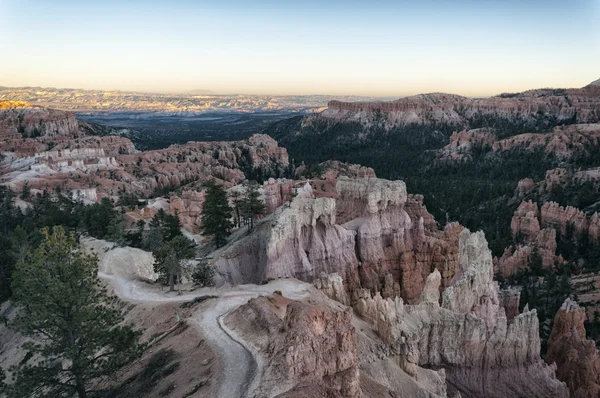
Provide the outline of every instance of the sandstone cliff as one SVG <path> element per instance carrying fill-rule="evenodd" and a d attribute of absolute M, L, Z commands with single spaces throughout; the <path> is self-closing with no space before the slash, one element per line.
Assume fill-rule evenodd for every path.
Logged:
<path fill-rule="evenodd" d="M 350 309 L 336 309 L 290 300 L 278 294 L 267 297 L 261 297 L 251 300 L 228 315 L 226 321 L 227 326 L 234 328 L 241 337 L 253 345 L 253 350 L 263 357 L 264 362 L 259 370 L 260 381 L 258 390 L 252 392 L 253 396 L 264 397 L 338 396 L 351 398 L 361 396 L 358 363 L 356 331 L 352 323 L 352 314 Z"/>
<path fill-rule="evenodd" d="M 554 378 L 554 368 L 544 364 L 540 357 L 539 326 L 535 310 L 516 315 L 509 321 L 501 304 L 497 285 L 493 280 L 493 267 L 491 254 L 482 233 L 471 234 L 467 229 L 460 235 L 460 270 L 452 284 L 443 291 L 440 306 L 438 289 L 441 279 L 437 270 L 429 276 L 420 303 L 413 305 L 404 305 L 400 302 L 394 303 L 388 299 L 383 301 L 379 296 L 363 298 L 356 307 L 359 314 L 372 324 L 377 332 L 390 347 L 389 355 L 394 355 L 408 374 L 416 374 L 419 367 L 444 368 L 448 383 L 467 397 L 545 397 L 549 396 L 568 397 L 568 392 L 565 386 Z"/>
<path fill-rule="evenodd" d="M 418 200 L 410 199 L 410 215 L 405 208 L 408 200 L 405 184 L 400 181 L 388 181 L 374 178 L 366 179 L 339 178 L 336 185 L 334 197 L 307 198 L 299 196 L 260 223 L 253 234 L 231 244 L 215 256 L 214 264 L 218 274 L 219 283 L 256 283 L 273 278 L 292 277 L 311 282 L 322 273 L 338 273 L 342 278 L 349 297 L 359 288 L 366 288 L 392 298 L 399 295 L 409 302 L 418 300 L 430 270 L 436 267 L 442 273 L 442 286 L 447 286 L 457 270 L 459 224 L 450 224 L 441 232 Z"/>
<path fill-rule="evenodd" d="M 543 266 L 550 267 L 563 261 L 560 253 L 556 253 L 557 247 L 557 238 L 567 239 L 580 238 L 585 235 L 591 242 L 598 242 L 600 235 L 600 216 L 596 213 L 589 218 L 580 210 L 570 206 L 564 207 L 555 202 L 546 202 L 539 208 L 538 204 L 531 201 L 523 201 L 515 212 L 511 222 L 511 231 L 514 238 L 520 242 L 516 246 L 508 247 L 498 262 L 498 269 L 503 275 L 507 276 L 528 265 L 534 252 L 541 256 Z"/>
<path fill-rule="evenodd" d="M 584 323 L 586 317 L 585 310 L 577 305 L 574 301 L 567 299 L 559 310 L 555 317 L 552 332 L 548 344 L 548 349 L 546 360 L 549 364 L 556 363 L 558 366 L 557 377 L 568 384 L 572 398 L 585 398 L 600 397 L 600 358 L 594 341 L 586 339 Z"/>
<path fill-rule="evenodd" d="M 287 152 L 268 136 L 259 134 L 254 135 L 245 140 L 230 142 L 192 142 L 182 145 L 174 145 L 164 150 L 137 152 L 130 140 L 119 136 L 92 136 L 84 134 L 73 113 L 18 104 L 0 109 L 0 151 L 7 151 L 3 155 L 6 159 L 0 166 L 0 181 L 19 191 L 26 180 L 34 190 L 52 189 L 59 187 L 65 192 L 79 192 L 96 189 L 96 200 L 107 196 L 117 200 L 122 192 L 150 195 L 158 189 L 167 191 L 189 184 L 188 190 L 198 190 L 204 181 L 215 178 L 230 186 L 234 185 L 245 179 L 245 173 L 249 174 L 259 172 L 263 175 L 282 175 L 289 165 Z M 195 206 L 182 218 L 185 223 L 193 223 L 197 216 Z M 186 206 L 180 203 L 173 205 L 181 210 Z"/>
<path fill-rule="evenodd" d="M 80 135 L 78 123 L 74 113 L 33 106 L 26 103 L 9 101 L 5 102 L 0 102 L 0 135 L 3 139 L 12 138 L 32 138 L 46 136 L 69 136 L 74 137 Z"/>
<path fill-rule="evenodd" d="M 490 117 L 523 123 L 534 123 L 541 115 L 561 121 L 573 121 L 577 123 L 597 123 L 600 119 L 600 88 L 596 85 L 590 85 L 581 89 L 557 90 L 533 90 L 518 94 L 503 95 L 489 98 L 469 98 L 456 95 L 435 93 L 418 95 L 387 102 L 360 102 L 354 103 L 335 101 L 329 101 L 328 108 L 317 117 L 325 119 L 341 121 L 356 121 L 366 125 L 372 124 L 377 113 L 385 115 L 384 125 L 387 129 L 413 124 L 427 125 L 436 124 L 447 124 L 466 127 L 486 118 Z"/>
<path fill-rule="evenodd" d="M 525 133 L 502 139 L 499 138 L 500 132 L 489 128 L 466 130 L 453 134 L 450 138 L 450 143 L 438 152 L 439 159 L 447 161 L 471 160 L 478 149 L 479 154 L 488 152 L 498 154 L 507 153 L 517 150 L 528 152 L 541 151 L 547 154 L 551 154 L 562 160 L 568 160 L 579 154 L 583 154 L 591 152 L 600 145 L 600 124 L 579 124 L 555 127 L 550 133 Z"/>

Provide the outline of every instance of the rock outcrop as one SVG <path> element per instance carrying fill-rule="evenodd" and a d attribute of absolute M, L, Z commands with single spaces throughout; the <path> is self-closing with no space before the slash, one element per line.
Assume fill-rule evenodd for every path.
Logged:
<path fill-rule="evenodd" d="M 546 360 L 549 364 L 555 363 L 557 367 L 556 376 L 568 385 L 572 398 L 585 398 L 600 397 L 600 358 L 594 341 L 586 339 L 584 324 L 586 317 L 585 309 L 579 307 L 577 303 L 568 298 L 557 313 L 554 319 L 554 325 L 549 339 Z"/>
<path fill-rule="evenodd" d="M 311 396 L 335 396 L 352 398 L 361 396 L 358 363 L 356 331 L 352 323 L 352 309 L 339 310 L 288 299 L 277 294 L 268 297 L 261 297 L 251 300 L 228 315 L 225 321 L 228 326 L 232 328 L 262 356 L 264 362 L 260 370 L 260 381 L 258 391 L 252 391 L 255 397 L 297 397 L 307 393 Z M 318 391 L 325 395 L 311 395 Z"/>
<path fill-rule="evenodd" d="M 9 101 L 5 102 L 0 101 L 0 137 L 5 138 L 11 137 L 32 138 L 48 136 L 68 136 L 75 137 L 81 135 L 78 123 L 74 113 L 33 106 L 26 103 Z"/>
<path fill-rule="evenodd" d="M 271 178 L 263 184 L 264 199 L 266 207 L 266 213 L 270 214 L 285 203 L 291 200 L 293 192 L 293 181 L 288 179 L 276 179 Z"/>
<path fill-rule="evenodd" d="M 418 199 L 411 202 L 411 217 L 405 208 L 408 198 L 404 182 L 372 178 L 358 179 L 338 178 L 334 197 L 307 198 L 299 196 L 264 220 L 251 235 L 234 243 L 215 256 L 214 265 L 217 271 L 219 283 L 256 283 L 273 278 L 294 277 L 310 283 L 322 273 L 339 273 L 349 297 L 353 299 L 355 291 L 360 288 L 370 289 L 373 293 L 381 292 L 383 298 L 399 296 L 409 302 L 418 301 L 427 277 L 432 269 L 439 269 L 443 286 L 447 286 L 458 269 L 458 236 L 462 228 L 456 224 L 450 224 L 440 232 Z"/>
<path fill-rule="evenodd" d="M 399 321 L 391 326 L 382 321 L 390 318 L 390 305 L 382 305 L 382 298 L 364 299 L 380 305 L 367 305 L 371 310 L 362 312 L 364 317 L 390 346 L 390 353 L 397 356 L 404 369 L 410 374 L 420 367 L 437 368 L 443 367 L 449 384 L 468 397 L 545 397 L 549 396 L 568 397 L 567 387 L 554 378 L 554 368 L 545 364 L 540 357 L 539 326 L 535 310 L 516 315 L 509 321 L 501 304 L 497 284 L 493 280 L 493 267 L 491 254 L 482 232 L 473 234 L 464 229 L 460 238 L 460 271 L 450 286 L 443 291 L 441 306 L 436 299 L 434 285 L 440 281 L 439 275 L 434 274 L 428 279 L 427 288 L 420 303 L 396 308 L 393 317 Z"/>
<path fill-rule="evenodd" d="M 473 155 L 491 152 L 500 154 L 517 150 L 527 152 L 540 151 L 553 155 L 562 160 L 568 160 L 576 154 L 581 154 L 591 152 L 600 145 L 600 124 L 595 123 L 589 124 L 580 124 L 556 127 L 549 133 L 524 133 L 501 139 L 496 131 L 492 129 L 481 129 L 467 130 L 451 135 L 450 143 L 438 152 L 438 157 L 445 161 L 464 161 L 473 159 Z"/>
<path fill-rule="evenodd" d="M 166 149 L 138 153 L 130 140 L 120 136 L 96 136 L 86 135 L 85 123 L 79 124 L 74 114 L 40 107 L 30 107 L 16 104 L 20 107 L 3 107 L 0 112 L 0 151 L 6 151 L 6 160 L 0 167 L 0 181 L 19 191 L 26 180 L 32 188 L 42 190 L 60 187 L 63 192 L 97 189 L 97 198 L 110 196 L 117 200 L 124 192 L 147 196 L 159 190 L 169 191 L 186 184 L 189 191 L 199 190 L 202 183 L 210 179 L 221 180 L 228 188 L 246 179 L 244 173 L 261 173 L 265 175 L 282 175 L 289 167 L 287 151 L 266 135 L 256 134 L 244 140 L 231 142 L 192 142 L 182 145 L 173 145 Z M 181 220 L 187 223 L 193 223 L 196 216 L 193 209 Z"/>
<path fill-rule="evenodd" d="M 125 279 L 136 280 L 154 281 L 159 277 L 154 271 L 154 258 L 152 253 L 144 251 L 140 249 L 129 247 L 117 247 L 114 243 L 92 238 L 81 239 L 82 246 L 85 250 L 98 256 L 99 261 L 98 266 L 99 272 L 109 275 L 114 275 Z"/>
<path fill-rule="evenodd" d="M 327 296 L 331 299 L 339 302 L 344 305 L 350 305 L 350 301 L 348 297 L 344 286 L 342 277 L 336 273 L 328 274 L 322 273 L 314 282 L 314 286 L 321 291 Z"/>
<path fill-rule="evenodd" d="M 490 150 L 497 139 L 493 129 L 485 128 L 480 129 L 466 130 L 453 133 L 450 138 L 450 143 L 441 150 L 439 155 L 446 160 L 451 160 L 455 161 L 460 160 L 470 160 L 475 149 L 475 148 L 486 149 Z"/>
<path fill-rule="evenodd" d="M 589 229 L 589 222 L 585 214 L 580 210 L 571 206 L 563 207 L 555 202 L 547 202 L 542 206 L 540 218 L 542 227 L 547 227 L 554 228 L 557 232 L 566 237 L 569 234 L 576 237 L 580 236 Z"/>
<path fill-rule="evenodd" d="M 511 231 L 514 239 L 515 238 L 520 235 L 525 241 L 534 241 L 537 237 L 540 231 L 539 214 L 539 209 L 537 204 L 530 201 L 526 202 L 522 202 L 514 214 L 511 223 Z"/>
<path fill-rule="evenodd" d="M 384 118 L 384 126 L 388 129 L 413 124 L 419 125 L 442 124 L 454 125 L 458 127 L 468 127 L 484 118 L 491 118 L 520 123 L 533 123 L 538 119 L 540 114 L 563 122 L 572 121 L 578 123 L 597 123 L 600 119 L 600 86 L 590 85 L 581 89 L 555 90 L 551 89 L 533 90 L 517 94 L 506 94 L 489 98 L 469 98 L 456 95 L 435 93 L 418 95 L 387 102 L 351 102 L 330 101 L 327 108 L 318 117 L 323 119 L 343 121 L 357 121 L 365 125 L 373 123 L 378 111 Z"/>
<path fill-rule="evenodd" d="M 181 196 L 172 195 L 170 199 L 170 205 L 168 209 L 168 213 L 173 214 L 178 214 L 180 220 L 182 224 L 187 230 L 195 232 L 198 230 L 198 226 L 202 223 L 200 221 L 202 208 L 205 198 L 205 191 L 199 191 L 185 190 L 181 194 Z"/>

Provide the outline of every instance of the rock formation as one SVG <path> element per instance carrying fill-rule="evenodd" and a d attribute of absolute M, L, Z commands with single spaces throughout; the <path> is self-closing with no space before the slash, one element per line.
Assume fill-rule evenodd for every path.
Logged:
<path fill-rule="evenodd" d="M 534 241 L 537 237 L 540 231 L 539 214 L 539 209 L 537 204 L 530 201 L 526 202 L 522 202 L 514 214 L 511 223 L 511 230 L 513 237 L 517 237 L 519 234 L 525 241 Z"/>
<path fill-rule="evenodd" d="M 74 113 L 33 106 L 22 102 L 0 101 L 0 137 L 5 138 L 19 136 L 22 138 L 32 138 L 46 136 L 69 136 L 74 137 L 80 135 L 78 122 Z"/>
<path fill-rule="evenodd" d="M 263 184 L 264 197 L 266 208 L 266 213 L 269 214 L 273 213 L 278 207 L 291 200 L 293 189 L 293 181 L 288 179 L 276 179 L 271 178 Z"/>
<path fill-rule="evenodd" d="M 546 360 L 550 365 L 554 363 L 558 366 L 556 376 L 568 385 L 572 398 L 584 398 L 600 397 L 600 358 L 594 341 L 586 339 L 584 324 L 586 316 L 584 308 L 580 308 L 577 303 L 567 298 L 555 316 L 553 329 L 549 339 Z"/>
<path fill-rule="evenodd" d="M 550 227 L 554 229 L 563 236 L 567 236 L 567 231 L 573 236 L 580 236 L 589 229 L 589 222 L 584 213 L 580 210 L 570 206 L 562 207 L 557 202 L 547 202 L 542 206 L 540 218 L 542 227 Z"/>
<path fill-rule="evenodd" d="M 409 302 L 418 301 L 430 269 L 439 269 L 442 277 L 442 285 L 447 287 L 457 270 L 459 224 L 450 224 L 442 231 L 437 230 L 432 218 L 418 200 L 411 200 L 410 207 L 411 217 L 405 208 L 408 198 L 404 182 L 372 178 L 358 179 L 339 178 L 335 188 L 335 197 L 307 198 L 298 196 L 291 203 L 280 208 L 257 227 L 253 234 L 231 245 L 215 256 L 214 262 L 219 283 L 256 283 L 273 278 L 294 277 L 311 283 L 322 273 L 330 274 L 336 272 L 341 276 L 349 298 L 358 288 L 365 288 L 391 298 L 400 295 Z"/>
<path fill-rule="evenodd" d="M 501 304 L 497 285 L 493 280 L 492 257 L 482 233 L 471 234 L 467 229 L 460 235 L 460 270 L 452 284 L 443 291 L 441 305 L 437 302 L 436 286 L 441 280 L 435 271 L 428 280 L 421 302 L 415 305 L 391 306 L 389 300 L 385 305 L 380 297 L 362 299 L 357 310 L 378 332 L 384 341 L 390 345 L 390 354 L 397 356 L 399 361 L 408 374 L 419 367 L 444 368 L 448 383 L 468 397 L 545 397 L 549 396 L 568 397 L 566 386 L 554 378 L 554 368 L 544 364 L 540 357 L 540 343 L 537 316 L 535 310 L 516 315 L 509 321 Z M 392 318 L 400 323 L 384 321 Z"/>
<path fill-rule="evenodd" d="M 564 239 L 580 238 L 585 235 L 592 242 L 597 242 L 600 237 L 600 216 L 596 213 L 589 218 L 580 210 L 569 206 L 563 207 L 555 202 L 547 202 L 543 204 L 540 210 L 537 204 L 530 201 L 523 201 L 515 212 L 511 222 L 511 230 L 514 238 L 518 241 L 517 245 L 507 247 L 503 255 L 498 261 L 498 269 L 505 277 L 520 269 L 525 268 L 530 262 L 531 256 L 534 252 L 541 256 L 543 266 L 550 267 L 563 261 L 562 257 L 556 253 L 558 236 Z"/>
<path fill-rule="evenodd" d="M 136 279 L 148 281 L 154 281 L 159 277 L 154 271 L 154 258 L 152 253 L 144 251 L 140 249 L 129 247 L 117 247 L 114 243 L 92 238 L 83 238 L 81 241 L 82 246 L 85 250 L 98 256 L 99 262 L 98 267 L 100 272 L 109 275 L 114 275 L 126 279 Z"/>
<path fill-rule="evenodd" d="M 314 286 L 321 291 L 331 299 L 339 302 L 345 305 L 350 305 L 350 301 L 345 290 L 342 277 L 336 273 L 329 274 L 321 273 L 318 278 L 314 282 Z"/>
<path fill-rule="evenodd" d="M 253 396 L 262 397 L 276 396 L 281 397 L 318 396 L 361 397 L 360 393 L 356 331 L 352 323 L 352 313 L 350 309 L 338 310 L 287 299 L 281 295 L 275 294 L 269 297 L 261 297 L 251 300 L 228 315 L 225 322 L 245 340 L 253 345 L 253 350 L 263 357 L 264 362 L 260 369 L 260 381 L 258 391 L 253 391 Z"/>
<path fill-rule="evenodd" d="M 498 138 L 495 129 L 482 129 L 466 130 L 452 135 L 449 144 L 439 151 L 438 158 L 447 161 L 457 161 L 472 160 L 475 149 L 486 152 L 501 153 L 518 150 L 529 152 L 540 150 L 546 153 L 555 155 L 558 159 L 567 160 L 577 153 L 585 153 L 592 150 L 600 145 L 600 124 L 595 123 L 591 124 L 580 124 L 555 127 L 551 133 L 525 133 L 502 139 Z"/>
<path fill-rule="evenodd" d="M 600 119 L 600 88 L 596 85 L 590 85 L 581 89 L 555 90 L 550 89 L 532 90 L 523 93 L 497 96 L 489 98 L 468 98 L 456 95 L 444 94 L 423 94 L 386 102 L 358 102 L 354 103 L 335 101 L 329 101 L 328 108 L 317 117 L 325 119 L 356 121 L 366 124 L 372 123 L 372 118 L 377 111 L 385 115 L 385 127 L 390 128 L 412 124 L 449 124 L 465 127 L 483 117 L 491 117 L 512 121 L 533 122 L 539 113 L 564 121 L 573 120 L 577 123 L 597 123 Z"/>
<path fill-rule="evenodd" d="M 59 186 L 64 192 L 97 189 L 96 199 L 109 196 L 117 199 L 122 192 L 150 195 L 157 190 L 167 190 L 189 185 L 188 190 L 199 190 L 201 183 L 209 179 L 220 179 L 227 186 L 235 185 L 245 179 L 244 172 L 254 172 L 258 170 L 264 174 L 281 175 L 289 166 L 286 149 L 279 147 L 276 141 L 266 135 L 256 134 L 245 140 L 230 142 L 192 142 L 182 145 L 173 145 L 166 149 L 143 152 L 136 151 L 130 139 L 118 136 L 92 136 L 85 133 L 89 130 L 84 123 L 79 124 L 74 114 L 40 107 L 17 106 L 3 106 L 0 112 L 0 151 L 8 151 L 2 156 L 7 159 L 0 166 L 0 181 L 19 191 L 26 180 L 34 190 L 54 189 Z M 184 216 L 183 222 L 194 222 L 194 209 L 187 220 Z"/>
<path fill-rule="evenodd" d="M 486 128 L 480 128 L 482 129 L 465 130 L 453 133 L 450 138 L 450 143 L 440 151 L 440 156 L 447 160 L 471 160 L 473 149 L 478 146 L 482 148 L 487 147 L 491 149 L 497 138 L 492 129 Z"/>

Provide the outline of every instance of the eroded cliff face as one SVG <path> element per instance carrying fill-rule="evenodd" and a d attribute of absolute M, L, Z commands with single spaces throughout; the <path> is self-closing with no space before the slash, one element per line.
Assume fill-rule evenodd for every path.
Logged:
<path fill-rule="evenodd" d="M 567 299 L 557 313 L 554 319 L 554 324 L 551 335 L 548 341 L 548 349 L 546 360 L 549 364 L 556 363 L 558 369 L 556 373 L 557 377 L 568 385 L 572 398 L 600 397 L 600 358 L 594 341 L 586 339 L 584 324 L 586 316 L 584 308 L 580 308 L 575 301 Z"/>
<path fill-rule="evenodd" d="M 546 397 L 551 396 L 568 397 L 566 386 L 554 378 L 554 367 L 546 365 L 540 358 L 539 326 L 535 310 L 518 314 L 509 322 L 502 306 L 497 284 L 493 279 L 493 267 L 491 254 L 482 232 L 473 234 L 464 229 L 460 237 L 460 270 L 451 285 L 443 291 L 440 306 L 438 289 L 441 279 L 437 270 L 429 276 L 419 304 L 409 305 L 382 299 L 378 296 L 363 298 L 356 307 L 358 313 L 373 326 L 382 339 L 389 345 L 388 355 L 393 355 L 407 373 L 415 375 L 420 367 L 435 368 L 444 368 L 448 384 L 468 397 Z"/>
<path fill-rule="evenodd" d="M 191 184 L 187 190 L 200 190 L 200 184 L 209 179 L 221 180 L 226 186 L 234 185 L 245 179 L 244 171 L 278 175 L 287 170 L 289 164 L 286 149 L 279 147 L 276 141 L 266 135 L 256 134 L 245 140 L 230 142 L 192 142 L 182 145 L 174 145 L 164 150 L 137 152 L 130 140 L 119 136 L 91 136 L 84 133 L 74 114 L 40 107 L 27 107 L 26 106 L 0 108 L 0 151 L 5 151 L 5 161 L 0 164 L 0 181 L 19 191 L 26 180 L 31 188 L 41 190 L 59 187 L 64 191 L 80 191 L 96 189 L 96 198 L 111 197 L 117 201 L 121 192 L 150 195 L 157 189 L 169 189 Z M 193 208 L 183 222 L 193 222 L 196 217 Z"/>
<path fill-rule="evenodd" d="M 581 89 L 557 90 L 532 90 L 518 94 L 504 95 L 488 98 L 470 98 L 447 94 L 423 94 L 386 102 L 360 102 L 354 103 L 335 101 L 330 101 L 327 109 L 320 114 L 319 118 L 341 121 L 357 121 L 365 125 L 373 123 L 376 112 L 385 115 L 385 127 L 389 129 L 414 124 L 420 125 L 447 124 L 466 127 L 483 118 L 489 117 L 525 123 L 536 121 L 540 114 L 559 121 L 572 121 L 576 123 L 597 123 L 600 119 L 600 90 L 598 86 L 590 85 Z"/>
<path fill-rule="evenodd" d="M 427 277 L 432 269 L 439 269 L 442 276 L 442 285 L 447 287 L 458 268 L 458 235 L 462 228 L 457 224 L 450 224 L 443 231 L 439 231 L 419 200 L 411 198 L 410 209 L 413 219 L 406 209 L 408 198 L 405 185 L 402 181 L 390 181 L 373 178 L 351 179 L 342 177 L 337 180 L 334 197 L 307 197 L 300 195 L 289 204 L 280 208 L 257 227 L 253 234 L 232 244 L 217 255 L 214 261 L 220 283 L 256 283 L 273 278 L 292 277 L 311 282 L 322 273 L 338 273 L 342 278 L 347 293 L 351 300 L 356 300 L 355 292 L 362 288 L 381 293 L 385 297 L 401 296 L 410 303 L 418 299 Z"/>
<path fill-rule="evenodd" d="M 49 136 L 68 136 L 75 137 L 81 135 L 78 123 L 74 113 L 56 110 L 31 105 L 22 102 L 0 101 L 0 136 L 5 140 L 24 138 L 31 138 Z"/>
<path fill-rule="evenodd" d="M 561 126 L 555 127 L 550 133 L 528 133 L 515 135 L 511 137 L 502 139 L 498 137 L 498 132 L 489 128 L 466 130 L 453 134 L 450 139 L 450 143 L 438 152 L 439 159 L 447 161 L 458 161 L 471 160 L 477 150 L 479 154 L 487 152 L 500 154 L 517 150 L 528 152 L 540 151 L 553 155 L 562 160 L 569 160 L 576 154 L 588 154 L 600 145 L 600 124 L 577 124 L 575 125 Z"/>
<path fill-rule="evenodd" d="M 356 331 L 352 323 L 352 311 L 348 308 L 331 308 L 288 299 L 278 294 L 267 297 L 261 297 L 251 300 L 228 315 L 225 321 L 227 325 L 232 328 L 246 341 L 252 343 L 253 350 L 263 357 L 264 362 L 259 369 L 260 382 L 257 390 L 252 392 L 256 397 L 284 397 L 319 396 L 356 397 L 362 396 L 360 391 Z"/>
<path fill-rule="evenodd" d="M 550 249 L 556 244 L 548 241 L 556 240 L 552 237 L 558 235 L 564 237 L 580 237 L 585 234 L 592 242 L 597 242 L 600 235 L 600 216 L 595 212 L 590 218 L 582 211 L 576 208 L 570 206 L 564 207 L 555 202 L 545 202 L 540 209 L 538 205 L 530 201 L 523 201 L 515 212 L 511 224 L 511 230 L 514 237 L 519 237 L 526 242 L 533 242 L 542 240 L 541 245 Z M 554 230 L 556 234 L 553 234 L 547 230 Z"/>
<path fill-rule="evenodd" d="M 568 239 L 586 237 L 592 242 L 598 242 L 600 237 L 600 216 L 595 212 L 590 218 L 582 211 L 571 206 L 563 207 L 555 202 L 546 202 L 539 208 L 538 204 L 531 201 L 523 201 L 515 212 L 511 222 L 511 229 L 513 237 L 519 241 L 518 245 L 508 247 L 498 262 L 498 271 L 507 276 L 528 266 L 534 253 L 540 256 L 544 267 L 551 267 L 564 261 L 557 253 L 557 237 Z"/>

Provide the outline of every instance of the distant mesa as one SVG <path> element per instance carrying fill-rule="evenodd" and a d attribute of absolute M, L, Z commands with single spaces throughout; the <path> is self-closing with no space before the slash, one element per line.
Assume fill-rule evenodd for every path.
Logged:
<path fill-rule="evenodd" d="M 595 81 L 593 81 L 593 82 L 588 85 L 590 86 L 600 86 L 600 79 L 599 79 Z"/>
<path fill-rule="evenodd" d="M 217 94 L 213 91 L 204 89 L 194 89 L 196 90 L 192 90 L 185 92 L 185 94 L 194 95 L 200 95 Z"/>

